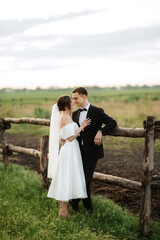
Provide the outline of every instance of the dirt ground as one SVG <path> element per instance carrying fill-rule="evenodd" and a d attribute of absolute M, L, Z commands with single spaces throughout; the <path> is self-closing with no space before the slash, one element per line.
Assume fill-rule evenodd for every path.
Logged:
<path fill-rule="evenodd" d="M 143 150 L 141 147 L 137 148 L 138 147 L 132 149 L 132 151 L 127 151 L 121 150 L 114 152 L 111 150 L 105 150 L 105 156 L 103 159 L 99 159 L 97 164 L 96 171 L 99 172 L 109 174 L 116 176 L 123 177 L 133 180 L 137 181 L 141 181 Z M 108 197 L 121 206 L 125 209 L 127 209 L 133 213 L 138 214 L 140 207 L 140 192 L 135 190 L 131 190 L 114 185 L 103 183 L 99 181 L 93 180 L 91 186 L 91 191 L 93 196 L 99 194 Z M 7 134 L 7 140 L 8 144 L 31 148 L 39 150 L 40 140 L 39 138 L 31 136 L 20 134 L 21 135 Z M 26 155 L 14 153 L 10 158 L 10 162 L 26 166 L 32 170 L 39 172 L 39 160 L 38 158 Z M 152 194 L 152 208 L 151 217 L 153 220 L 160 221 L 160 189 L 153 189 Z M 160 172 L 160 153 L 155 152 L 155 157 L 154 174 Z"/>

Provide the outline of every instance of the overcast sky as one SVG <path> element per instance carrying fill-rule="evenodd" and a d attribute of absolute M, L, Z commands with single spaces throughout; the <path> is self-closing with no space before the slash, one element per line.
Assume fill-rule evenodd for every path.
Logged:
<path fill-rule="evenodd" d="M 123 86 L 128 84 L 135 85 L 146 85 L 160 84 L 160 4 L 159 0 L 56 0 L 0 0 L 0 88 L 5 87 L 23 87 L 34 88 L 38 86 L 46 88 L 52 86 L 66 87 L 71 86 L 88 85 L 111 86 Z"/>

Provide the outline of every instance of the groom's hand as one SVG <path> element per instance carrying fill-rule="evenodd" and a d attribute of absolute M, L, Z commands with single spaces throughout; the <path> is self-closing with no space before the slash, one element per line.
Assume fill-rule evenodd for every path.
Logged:
<path fill-rule="evenodd" d="M 95 146 L 96 145 L 101 145 L 102 141 L 102 133 L 99 131 L 98 131 L 94 139 Z"/>

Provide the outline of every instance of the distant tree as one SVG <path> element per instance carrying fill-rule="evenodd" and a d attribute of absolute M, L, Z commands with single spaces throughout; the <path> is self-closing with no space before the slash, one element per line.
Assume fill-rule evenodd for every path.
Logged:
<path fill-rule="evenodd" d="M 28 90 L 25 88 L 23 88 L 22 91 L 25 92 Z"/>
<path fill-rule="evenodd" d="M 141 87 L 146 89 L 150 88 L 150 86 L 144 85 Z"/>
<path fill-rule="evenodd" d="M 42 91 L 43 89 L 39 87 L 38 87 L 34 90 L 37 91 Z"/>

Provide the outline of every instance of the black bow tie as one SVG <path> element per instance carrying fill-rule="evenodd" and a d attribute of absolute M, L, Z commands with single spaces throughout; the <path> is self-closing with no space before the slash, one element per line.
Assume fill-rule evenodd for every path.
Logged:
<path fill-rule="evenodd" d="M 86 108 L 82 109 L 80 107 L 80 112 L 84 111 L 88 111 L 87 110 Z"/>

